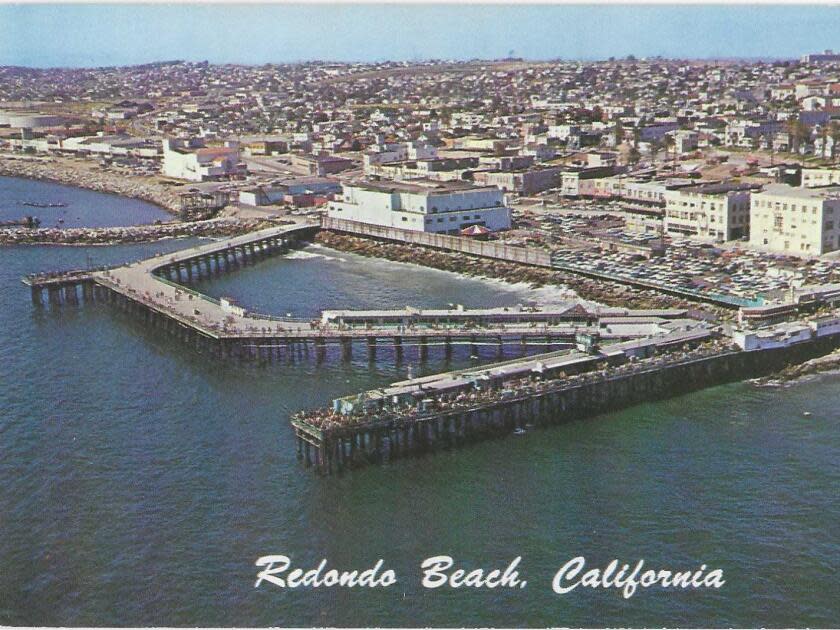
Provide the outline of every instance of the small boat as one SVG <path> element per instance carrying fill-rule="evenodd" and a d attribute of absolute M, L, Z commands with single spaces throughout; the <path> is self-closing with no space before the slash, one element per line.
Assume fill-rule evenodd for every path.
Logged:
<path fill-rule="evenodd" d="M 55 208 L 66 207 L 67 205 L 66 203 L 60 202 L 45 203 L 37 202 L 22 202 L 22 205 L 30 207 L 45 208 Z"/>
<path fill-rule="evenodd" d="M 807 411 L 804 411 L 802 416 L 809 417 L 812 415 L 811 412 Z"/>

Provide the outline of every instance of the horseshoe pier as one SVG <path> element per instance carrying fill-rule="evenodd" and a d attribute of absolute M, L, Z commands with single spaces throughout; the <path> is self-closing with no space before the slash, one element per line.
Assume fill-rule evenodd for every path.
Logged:
<path fill-rule="evenodd" d="M 324 311 L 318 319 L 299 319 L 256 313 L 223 298 L 218 300 L 189 288 L 192 281 L 231 272 L 283 253 L 308 241 L 320 227 L 309 223 L 274 227 L 111 268 L 31 275 L 23 278 L 36 305 L 56 307 L 88 301 L 110 303 L 134 315 L 151 326 L 165 330 L 190 345 L 220 357 L 271 362 L 311 355 L 320 361 L 334 355 L 349 361 L 355 351 L 365 352 L 372 361 L 381 346 L 388 346 L 397 362 L 410 352 L 423 362 L 434 352 L 450 359 L 456 346 L 466 347 L 473 357 L 490 347 L 501 357 L 506 351 L 522 355 L 539 351 L 573 347 L 579 343 L 595 344 L 606 341 L 641 338 L 691 324 L 684 309 L 636 310 L 570 304 L 542 307 L 509 307 L 490 309 L 412 309 L 376 311 Z"/>

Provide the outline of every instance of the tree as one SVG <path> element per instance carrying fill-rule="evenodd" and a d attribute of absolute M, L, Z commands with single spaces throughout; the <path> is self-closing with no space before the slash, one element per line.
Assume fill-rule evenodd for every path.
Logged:
<path fill-rule="evenodd" d="M 624 133 L 624 129 L 622 124 L 620 120 L 616 120 L 614 128 L 615 140 L 615 146 L 617 147 L 621 145 L 623 141 Z"/>
<path fill-rule="evenodd" d="M 824 158 L 828 157 L 827 152 L 828 146 L 827 148 L 828 129 L 825 125 L 821 125 L 820 128 L 821 150 L 822 156 Z"/>
<path fill-rule="evenodd" d="M 656 158 L 663 147 L 662 142 L 658 140 L 654 140 L 650 142 L 650 153 L 652 165 L 656 160 Z"/>
<path fill-rule="evenodd" d="M 674 154 L 673 159 L 672 170 L 674 170 L 676 166 L 676 158 L 675 139 L 673 135 L 667 134 L 664 138 L 664 142 L 666 154 L 666 164 L 668 157 L 668 152 L 671 147 L 674 147 Z"/>
<path fill-rule="evenodd" d="M 838 152 L 838 148 L 840 148 L 840 122 L 836 121 L 832 121 L 829 126 L 828 134 L 832 141 L 832 157 L 836 159 Z"/>
<path fill-rule="evenodd" d="M 810 139 L 811 131 L 809 127 L 801 121 L 797 119 L 792 119 L 787 122 L 787 131 L 790 137 L 790 141 L 791 145 L 790 150 L 795 153 L 799 151 L 802 144 Z"/>

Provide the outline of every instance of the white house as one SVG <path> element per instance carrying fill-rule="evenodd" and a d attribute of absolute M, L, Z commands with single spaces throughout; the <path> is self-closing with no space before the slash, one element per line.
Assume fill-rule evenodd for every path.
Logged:
<path fill-rule="evenodd" d="M 435 147 L 413 142 L 397 143 L 381 144 L 370 147 L 363 157 L 363 165 L 366 173 L 369 174 L 370 170 L 376 165 L 386 163 L 407 161 L 408 160 L 425 160 L 437 158 L 437 151 Z"/>
<path fill-rule="evenodd" d="M 823 187 L 833 185 L 840 185 L 840 169 L 828 169 L 806 168 L 802 170 L 802 186 L 808 188 Z"/>

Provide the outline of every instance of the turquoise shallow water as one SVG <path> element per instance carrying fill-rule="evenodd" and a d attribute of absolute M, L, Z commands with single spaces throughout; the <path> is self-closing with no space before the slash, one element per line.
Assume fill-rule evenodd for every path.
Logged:
<path fill-rule="evenodd" d="M 36 625 L 315 625 L 827 626 L 840 619 L 836 580 L 840 548 L 838 376 L 828 376 L 782 390 L 735 384 L 476 446 L 322 480 L 298 468 L 287 419 L 289 411 L 391 381 L 406 373 L 385 361 L 371 366 L 360 352 L 351 364 L 302 362 L 261 367 L 218 364 L 102 304 L 35 310 L 18 277 L 31 271 L 85 266 L 89 253 L 95 264 L 130 260 L 191 242 L 104 248 L 0 247 L 0 623 Z M 327 307 L 515 304 L 532 294 L 450 274 L 312 248 L 289 259 L 273 259 L 201 287 L 214 295 L 232 295 L 258 310 L 307 317 Z M 549 586 L 556 568 L 577 554 L 599 567 L 614 559 L 689 570 L 703 564 L 724 569 L 724 588 L 673 593 L 651 588 L 626 601 L 615 591 L 579 590 L 559 597 Z M 269 586 L 254 589 L 257 556 L 284 553 L 306 568 L 327 557 L 332 566 L 365 569 L 381 558 L 399 574 L 399 584 L 387 590 L 282 590 Z M 503 566 L 520 554 L 527 589 L 511 591 L 431 591 L 420 588 L 417 568 L 424 557 L 448 553 L 470 567 Z"/>

